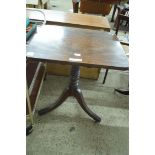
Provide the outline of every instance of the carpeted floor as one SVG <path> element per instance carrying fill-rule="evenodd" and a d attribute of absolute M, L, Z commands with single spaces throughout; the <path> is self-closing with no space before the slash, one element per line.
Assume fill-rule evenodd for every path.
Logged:
<path fill-rule="evenodd" d="M 128 72 L 116 71 L 110 70 L 106 81 L 105 85 L 102 85 L 104 71 L 103 69 L 97 81 L 93 80 L 84 79 L 80 79 L 80 86 L 83 92 L 84 97 L 87 104 L 95 113 L 99 115 L 102 119 L 101 123 L 95 123 L 80 107 L 74 98 L 70 97 L 60 107 L 53 111 L 43 116 L 35 116 L 35 122 L 34 131 L 27 138 L 27 155 L 128 155 L 129 132 L 128 117 L 128 103 L 129 101 L 128 96 L 124 96 L 114 92 L 114 88 L 119 87 L 128 88 Z M 36 109 L 39 109 L 49 103 L 53 102 L 60 94 L 67 84 L 69 79 L 68 77 L 59 76 L 55 76 L 49 75 L 43 85 L 39 99 Z"/>

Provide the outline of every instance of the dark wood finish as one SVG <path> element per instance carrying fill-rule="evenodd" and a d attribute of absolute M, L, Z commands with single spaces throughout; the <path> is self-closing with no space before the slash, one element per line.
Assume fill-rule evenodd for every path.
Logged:
<path fill-rule="evenodd" d="M 26 64 L 26 72 L 27 72 L 26 76 L 28 88 L 29 88 L 33 80 L 36 70 L 38 66 L 39 62 L 30 62 Z"/>
<path fill-rule="evenodd" d="M 27 136 L 32 133 L 33 129 L 33 125 L 32 124 L 26 127 L 26 136 Z"/>
<path fill-rule="evenodd" d="M 78 13 L 79 6 L 79 2 L 72 2 L 73 6 L 73 13 Z"/>
<path fill-rule="evenodd" d="M 102 1 L 100 0 L 98 1 L 99 3 L 104 2 L 106 4 L 115 4 L 120 3 L 121 0 L 104 0 Z M 73 2 L 72 0 L 73 6 L 73 13 L 78 13 L 79 3 L 80 2 Z"/>
<path fill-rule="evenodd" d="M 27 58 L 30 60 L 48 62 L 52 62 L 66 64 L 72 64 L 71 76 L 69 86 L 65 89 L 61 95 L 55 103 L 50 105 L 39 111 L 40 115 L 47 113 L 61 105 L 65 101 L 68 96 L 74 96 L 84 111 L 97 122 L 101 122 L 101 118 L 91 111 L 87 106 L 85 102 L 81 91 L 79 85 L 80 66 L 96 67 L 109 69 L 128 70 L 128 61 L 119 42 L 112 39 L 112 35 L 108 33 L 102 31 L 92 30 L 88 30 L 84 29 L 56 26 L 43 26 L 42 28 L 38 29 L 38 33 L 34 35 L 32 39 L 29 43 L 27 47 Z"/>
<path fill-rule="evenodd" d="M 128 16 L 129 9 L 129 5 L 128 4 L 124 4 L 122 5 L 117 5 L 116 8 L 118 11 L 117 12 L 117 16 L 115 22 L 114 27 L 116 27 L 115 35 L 116 34 L 117 36 L 119 28 L 119 27 L 121 23 L 121 21 L 126 21 L 126 26 L 128 26 L 129 22 L 129 14 Z"/>
<path fill-rule="evenodd" d="M 38 31 L 29 43 L 27 47 L 27 57 L 34 60 L 46 62 L 51 62 L 65 64 L 79 64 L 80 66 L 95 67 L 112 69 L 121 70 L 127 70 L 128 68 L 128 61 L 121 45 L 118 41 L 114 41 L 111 34 L 101 31 L 93 30 L 89 30 L 77 28 L 64 27 L 60 26 L 48 25 L 49 26 L 44 26 L 41 28 L 36 31 Z M 76 57 L 76 53 L 81 55 Z M 80 59 L 83 61 L 76 61 L 76 60 Z M 72 61 L 71 58 L 74 59 L 75 61 Z"/>
<path fill-rule="evenodd" d="M 125 20 L 128 24 L 129 22 L 129 16 L 124 15 L 120 14 L 119 14 L 117 18 L 117 21 L 115 34 L 116 34 L 117 36 L 120 25 L 120 21 L 123 20 Z"/>
<path fill-rule="evenodd" d="M 129 95 L 129 90 L 121 89 L 115 89 L 115 91 L 124 95 Z"/>
<path fill-rule="evenodd" d="M 98 0 L 107 4 L 118 4 L 122 1 L 124 0 Z"/>
<path fill-rule="evenodd" d="M 110 13 L 112 6 L 111 4 L 104 3 L 102 0 L 102 2 L 99 0 L 81 0 L 80 5 L 80 12 L 84 13 L 95 14 L 99 14 L 103 16 L 108 15 Z"/>
<path fill-rule="evenodd" d="M 108 73 L 108 69 L 106 69 L 106 70 L 103 82 L 101 83 L 104 84 L 105 84 L 106 78 Z"/>
<path fill-rule="evenodd" d="M 116 13 L 117 4 L 115 4 L 114 7 L 112 15 L 111 22 L 114 22 L 115 13 Z"/>
<path fill-rule="evenodd" d="M 69 96 L 74 96 L 77 100 L 83 110 L 91 117 L 97 122 L 100 122 L 101 120 L 101 118 L 91 111 L 86 104 L 84 100 L 84 98 L 82 94 L 82 92 L 79 87 L 80 68 L 78 65 L 73 65 L 71 70 L 71 74 L 69 86 L 65 89 L 61 95 L 57 100 L 55 103 L 51 104 L 48 106 L 42 109 L 37 113 L 40 115 L 42 115 L 47 113 L 61 105 Z"/>
<path fill-rule="evenodd" d="M 45 13 L 46 19 L 47 20 L 46 24 L 52 25 L 54 24 L 58 25 L 69 26 L 79 28 L 93 29 L 102 30 L 110 32 L 110 26 L 108 21 L 106 17 L 104 17 L 93 15 L 88 15 L 76 14 L 64 12 L 51 10 L 37 9 L 36 10 L 42 11 Z M 81 72 L 80 76 L 83 77 L 88 78 L 97 79 L 97 75 L 96 71 L 92 71 L 93 69 L 95 70 L 95 68 L 89 69 L 90 70 L 89 74 L 85 74 L 88 72 L 85 67 L 85 71 L 81 70 Z M 33 19 L 37 20 L 41 20 L 44 18 L 38 12 L 34 11 L 29 11 L 31 12 L 28 12 L 30 18 Z M 47 70 L 49 65 L 50 66 L 52 65 L 48 63 L 47 66 Z M 61 68 L 58 69 L 61 70 Z M 100 70 L 99 67 L 98 70 Z M 54 65 L 56 65 L 55 63 Z M 63 73 L 62 71 L 61 73 Z M 92 73 L 94 72 L 94 74 Z M 95 75 L 96 73 L 96 77 Z M 64 65 L 63 66 L 64 68 Z"/>
<path fill-rule="evenodd" d="M 116 88 L 115 87 L 115 91 L 121 94 L 125 95 L 129 95 L 129 82 L 128 85 L 128 89 Z"/>
<path fill-rule="evenodd" d="M 57 25 L 66 26 L 82 28 L 93 29 L 99 29 L 110 32 L 110 25 L 107 18 L 105 17 L 98 16 L 94 15 L 88 15 L 72 13 L 59 11 L 51 10 L 40 9 L 36 9 L 34 10 L 39 10 L 44 12 L 46 19 L 46 24 L 49 25 Z M 27 11 L 27 15 L 28 15 L 30 19 L 37 20 L 43 20 L 43 16 L 39 13 L 36 11 Z M 29 10 L 31 10 L 30 7 Z"/>

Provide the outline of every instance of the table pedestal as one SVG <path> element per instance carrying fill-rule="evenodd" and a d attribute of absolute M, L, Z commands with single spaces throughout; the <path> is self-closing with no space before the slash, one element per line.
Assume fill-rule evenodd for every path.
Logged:
<path fill-rule="evenodd" d="M 84 98 L 82 92 L 79 87 L 80 68 L 78 65 L 73 65 L 71 70 L 71 74 L 69 86 L 65 89 L 61 95 L 56 101 L 56 102 L 52 104 L 47 107 L 43 108 L 44 109 L 39 110 L 38 114 L 41 115 L 45 114 L 53 110 L 59 106 L 70 96 L 74 96 L 77 100 L 83 110 L 91 117 L 97 122 L 100 122 L 101 120 L 101 118 L 91 111 L 86 104 L 84 100 Z"/>

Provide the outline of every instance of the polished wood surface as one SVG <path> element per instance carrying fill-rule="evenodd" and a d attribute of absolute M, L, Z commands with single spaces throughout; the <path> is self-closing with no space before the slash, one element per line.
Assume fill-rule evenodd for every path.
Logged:
<path fill-rule="evenodd" d="M 55 102 L 39 110 L 37 114 L 41 115 L 45 114 L 53 110 L 59 106 L 70 96 L 72 96 L 76 98 L 79 104 L 84 111 L 92 118 L 97 122 L 101 122 L 101 118 L 92 111 L 89 108 L 85 102 L 82 92 L 79 86 L 80 74 L 80 66 L 111 68 L 114 69 L 124 70 L 128 69 L 128 61 L 121 46 L 119 42 L 112 39 L 112 35 L 106 32 L 101 31 L 84 29 L 59 26 L 50 25 L 46 25 L 39 29 L 32 39 L 27 45 L 27 52 L 26 54 L 28 59 L 31 60 L 50 62 L 69 64 L 73 65 L 72 66 L 70 76 L 70 83 Z"/>
<path fill-rule="evenodd" d="M 36 10 L 40 10 L 44 12 L 47 22 L 47 24 L 52 25 L 54 24 L 57 25 L 69 26 L 82 28 L 97 29 L 101 29 L 106 31 L 110 31 L 110 26 L 108 21 L 106 17 L 104 17 L 93 15 L 86 15 L 82 14 L 70 13 L 59 11 L 50 10 L 40 9 L 34 9 Z M 43 17 L 38 12 L 34 11 L 27 11 L 27 15 L 28 15 L 30 19 L 41 20 L 43 20 Z"/>
<path fill-rule="evenodd" d="M 94 67 L 114 69 L 121 70 L 127 70 L 128 68 L 128 61 L 121 45 L 118 41 L 116 41 L 112 40 L 112 35 L 106 32 L 94 30 L 90 30 L 84 29 L 59 26 L 50 25 L 46 25 L 41 28 L 38 28 L 37 32 L 27 46 L 27 57 L 34 60 L 38 60 L 46 62 L 51 62 L 69 64 L 77 64 L 81 66 Z"/>

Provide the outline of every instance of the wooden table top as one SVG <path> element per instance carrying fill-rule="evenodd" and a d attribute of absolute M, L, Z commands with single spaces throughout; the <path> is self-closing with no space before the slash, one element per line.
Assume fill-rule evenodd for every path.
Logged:
<path fill-rule="evenodd" d="M 69 26 L 82 28 L 97 29 L 101 29 L 106 31 L 110 31 L 110 25 L 106 17 L 93 15 L 80 14 L 74 13 L 65 12 L 52 10 L 40 9 L 34 9 L 36 10 L 40 10 L 44 12 L 46 18 L 47 24 L 52 25 L 54 24 L 57 25 Z M 37 12 L 35 11 L 27 11 L 27 15 L 28 15 L 30 19 L 41 20 L 43 20 L 43 16 Z M 28 9 L 30 9 L 29 7 Z"/>
<path fill-rule="evenodd" d="M 27 58 L 39 61 L 48 62 L 52 62 L 66 64 L 77 64 L 81 66 L 94 67 L 99 67 L 120 70 L 128 70 L 128 61 L 120 42 L 112 40 L 112 35 L 107 32 L 77 28 L 65 27 L 63 26 L 47 25 L 40 28 L 38 28 L 37 32 L 30 41 L 27 46 Z"/>

